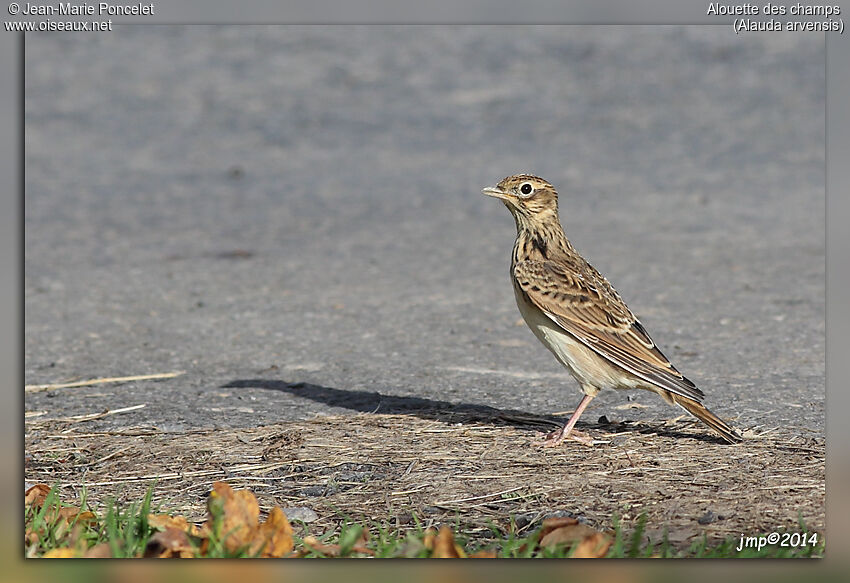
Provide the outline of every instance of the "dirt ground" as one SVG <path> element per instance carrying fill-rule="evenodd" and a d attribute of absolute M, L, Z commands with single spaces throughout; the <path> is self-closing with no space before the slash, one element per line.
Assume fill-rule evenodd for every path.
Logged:
<path fill-rule="evenodd" d="M 141 500 L 148 486 L 155 484 L 154 502 L 164 511 L 183 514 L 195 522 L 204 519 L 206 494 L 216 479 L 255 492 L 265 513 L 276 504 L 305 519 L 312 534 L 334 530 L 344 518 L 402 529 L 450 523 L 475 542 L 485 544 L 513 529 L 520 535 L 535 528 L 547 515 L 573 515 L 599 529 L 610 528 L 616 514 L 628 530 L 643 512 L 649 517 L 647 535 L 657 542 L 666 529 L 674 546 L 683 547 L 704 534 L 711 540 L 781 530 L 798 531 L 801 519 L 811 531 L 822 532 L 825 526 L 825 442 L 819 435 L 806 438 L 782 428 L 746 431 L 742 445 L 725 445 L 689 418 L 676 418 L 662 425 L 638 422 L 584 424 L 597 441 L 592 448 L 571 441 L 556 449 L 541 449 L 542 435 L 560 422 L 556 419 L 500 412 L 494 415 L 452 410 L 436 410 L 431 414 L 401 415 L 363 414 L 319 417 L 305 422 L 288 422 L 251 428 L 168 433 L 147 425 L 111 431 L 87 431 L 88 419 L 30 417 L 26 423 L 26 483 L 60 484 L 64 501 L 77 502 L 85 487 L 87 500 L 95 507 L 113 498 L 122 503 Z"/>

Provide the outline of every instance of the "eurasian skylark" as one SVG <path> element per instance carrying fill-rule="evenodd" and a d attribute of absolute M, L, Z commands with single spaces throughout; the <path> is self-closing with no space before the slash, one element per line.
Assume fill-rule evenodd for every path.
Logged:
<path fill-rule="evenodd" d="M 584 396 L 564 427 L 549 434 L 544 445 L 555 446 L 569 438 L 588 444 L 592 443 L 591 437 L 573 430 L 575 423 L 594 396 L 603 388 L 626 389 L 640 388 L 658 393 L 668 403 L 678 405 L 713 429 L 729 443 L 742 441 L 737 432 L 702 404 L 704 393 L 678 371 L 657 347 L 642 325 L 609 282 L 576 251 L 563 232 L 558 215 L 557 191 L 550 183 L 534 175 L 521 174 L 506 178 L 497 185 L 483 189 L 484 194 L 501 199 L 515 218 L 517 233 L 511 261 L 511 277 L 519 310 L 534 334 L 568 370 L 579 384 Z"/>

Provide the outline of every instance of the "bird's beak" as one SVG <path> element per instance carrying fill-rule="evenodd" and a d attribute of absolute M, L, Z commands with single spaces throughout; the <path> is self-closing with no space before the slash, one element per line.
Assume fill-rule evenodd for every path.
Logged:
<path fill-rule="evenodd" d="M 507 197 L 507 192 L 496 186 L 489 186 L 482 189 L 482 193 L 485 195 L 505 200 Z"/>

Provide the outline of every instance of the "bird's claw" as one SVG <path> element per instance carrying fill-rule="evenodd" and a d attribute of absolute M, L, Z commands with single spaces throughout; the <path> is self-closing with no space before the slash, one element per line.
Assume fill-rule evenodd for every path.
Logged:
<path fill-rule="evenodd" d="M 562 434 L 562 430 L 557 430 L 548 434 L 546 438 L 542 443 L 543 447 L 548 448 L 556 447 L 568 439 L 573 440 L 588 446 L 592 446 L 594 441 L 590 435 L 573 429 L 568 434 Z"/>

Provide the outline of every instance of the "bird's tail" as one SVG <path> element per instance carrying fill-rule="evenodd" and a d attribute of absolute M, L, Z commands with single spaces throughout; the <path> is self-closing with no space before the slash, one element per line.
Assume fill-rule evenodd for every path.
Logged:
<path fill-rule="evenodd" d="M 742 442 L 742 438 L 738 432 L 697 401 L 675 394 L 669 394 L 674 403 L 678 405 L 686 411 L 696 417 L 715 431 L 724 439 L 730 443 Z"/>

